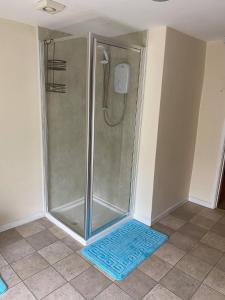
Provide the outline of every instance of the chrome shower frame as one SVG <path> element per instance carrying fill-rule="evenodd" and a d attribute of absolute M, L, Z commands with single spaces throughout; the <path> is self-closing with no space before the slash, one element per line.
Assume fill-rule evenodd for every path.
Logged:
<path fill-rule="evenodd" d="M 44 59 L 43 42 L 40 42 L 40 57 L 41 95 L 42 102 L 41 106 L 42 114 L 42 129 L 43 151 L 44 202 L 44 209 L 46 217 L 84 245 L 88 244 L 111 231 L 114 228 L 125 222 L 129 219 L 133 217 L 134 213 L 135 197 L 136 190 L 137 170 L 139 151 L 140 126 L 142 117 L 142 106 L 145 68 L 144 68 L 146 57 L 145 48 L 140 46 L 132 45 L 108 38 L 91 33 L 89 33 L 87 39 L 88 39 L 87 60 L 87 76 L 86 99 L 87 118 L 86 123 L 86 175 L 85 208 L 84 217 L 85 217 L 84 228 L 84 238 L 82 237 L 53 216 L 49 211 L 48 204 L 48 164 L 47 153 L 48 135 L 47 110 L 45 90 Z M 93 180 L 94 158 L 94 137 L 95 115 L 94 111 L 95 105 L 96 55 L 97 43 L 101 43 L 107 45 L 117 47 L 122 49 L 135 51 L 140 53 L 140 63 L 138 95 L 136 117 L 132 172 L 129 208 L 128 213 L 106 224 L 98 230 L 92 231 L 93 197 Z M 53 40 L 56 42 L 76 38 L 75 36 L 69 36 Z"/>

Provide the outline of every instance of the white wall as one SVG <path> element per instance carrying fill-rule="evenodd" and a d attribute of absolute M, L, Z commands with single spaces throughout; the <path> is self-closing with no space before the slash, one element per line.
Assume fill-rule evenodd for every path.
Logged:
<path fill-rule="evenodd" d="M 0 50 L 0 135 L 0 208 L 0 225 L 7 224 L 42 212 L 42 193 L 43 189 L 42 180 L 41 147 L 41 131 L 38 68 L 37 33 L 35 27 L 30 26 L 11 21 L 0 19 L 0 39 L 1 43 Z"/>
<path fill-rule="evenodd" d="M 156 219 L 167 211 L 188 200 L 193 162 L 199 110 L 204 72 L 205 55 L 206 43 L 172 29 L 168 27 L 167 31 L 164 63 L 163 78 L 161 94 L 161 101 L 159 119 L 155 169 L 154 186 L 152 213 L 152 220 Z"/>
<path fill-rule="evenodd" d="M 149 224 L 151 223 L 151 216 L 154 218 L 186 197 L 192 162 L 193 143 L 195 136 L 196 121 L 199 102 L 199 91 L 201 84 L 201 79 L 203 52 L 203 47 L 201 42 L 163 27 L 148 30 L 148 41 L 143 110 L 138 168 L 135 213 L 136 218 Z M 41 213 L 43 209 L 42 155 L 38 65 L 37 31 L 34 27 L 0 19 L 0 36 L 1 40 L 0 55 L 0 108 L 0 147 L 1 151 L 0 166 L 0 203 L 1 207 L 0 216 L 0 226 Z M 216 93 L 212 95 L 223 95 L 224 81 L 220 80 L 215 89 Z M 216 68 L 220 68 L 221 75 L 223 73 L 220 58 L 217 67 L 213 67 L 214 61 L 210 66 L 217 76 Z M 166 189 L 167 180 L 170 176 L 174 176 L 172 188 Z M 171 146 L 171 141 L 168 137 L 172 137 L 173 143 L 180 140 L 182 144 L 177 148 Z M 218 98 L 221 106 L 215 113 L 220 114 L 222 103 L 222 96 Z M 184 136 L 181 136 L 182 132 L 178 126 L 185 125 Z M 182 165 L 178 167 L 176 157 Z M 222 53 L 222 49 L 212 57 Z M 211 52 L 207 49 L 207 58 Z M 203 108 L 201 106 L 200 121 Z M 215 118 L 212 118 L 211 123 L 215 122 Z M 181 185 L 182 179 L 186 183 Z M 209 111 L 215 106 L 211 105 Z M 184 124 L 184 120 L 190 123 Z M 168 200 L 172 198 L 175 202 Z M 209 81 L 213 80 L 209 76 Z M 171 157 L 175 153 L 179 154 Z"/>
<path fill-rule="evenodd" d="M 225 45 L 223 41 L 207 42 L 207 47 L 205 71 L 204 82 L 199 117 L 197 136 L 193 170 L 190 191 L 190 198 L 192 201 L 196 201 L 210 207 L 215 207 L 216 191 L 218 180 L 218 172 L 221 161 L 222 149 L 225 137 Z"/>
<path fill-rule="evenodd" d="M 152 203 L 155 165 L 155 161 L 157 141 L 159 112 L 161 97 L 161 91 L 163 72 L 164 58 L 166 35 L 166 27 L 157 27 L 159 28 L 154 28 L 148 31 L 148 36 L 146 52 L 146 62 L 145 67 L 146 74 L 143 99 L 143 112 L 141 126 L 140 147 L 138 168 L 136 197 L 135 210 L 135 218 L 147 224 L 151 224 Z"/>
<path fill-rule="evenodd" d="M 146 73 L 144 93 L 143 114 L 141 128 L 140 149 L 138 171 L 135 216 L 138 220 L 148 224 L 174 207 L 188 200 L 192 168 L 197 127 L 198 114 L 200 102 L 204 69 L 205 53 L 205 43 L 201 41 L 166 27 L 160 27 L 148 30 Z"/>

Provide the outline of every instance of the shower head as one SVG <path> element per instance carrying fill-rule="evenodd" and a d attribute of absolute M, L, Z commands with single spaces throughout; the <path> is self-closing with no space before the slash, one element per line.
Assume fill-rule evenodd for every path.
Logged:
<path fill-rule="evenodd" d="M 109 55 L 107 51 L 104 46 L 100 45 L 98 45 L 98 48 L 102 49 L 103 53 L 103 58 L 104 56 L 103 60 L 100 61 L 102 65 L 103 64 L 108 64 L 109 62 Z"/>

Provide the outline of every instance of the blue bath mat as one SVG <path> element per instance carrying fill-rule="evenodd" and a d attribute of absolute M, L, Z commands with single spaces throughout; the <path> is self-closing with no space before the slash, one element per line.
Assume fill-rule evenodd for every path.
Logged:
<path fill-rule="evenodd" d="M 81 252 L 85 257 L 104 271 L 117 280 L 122 280 L 130 274 L 141 263 L 151 255 L 162 245 L 168 240 L 167 236 L 135 220 L 131 220 L 109 234 L 90 245 L 83 248 Z"/>
<path fill-rule="evenodd" d="M 7 285 L 6 284 L 0 276 L 0 295 L 4 294 L 8 289 Z"/>

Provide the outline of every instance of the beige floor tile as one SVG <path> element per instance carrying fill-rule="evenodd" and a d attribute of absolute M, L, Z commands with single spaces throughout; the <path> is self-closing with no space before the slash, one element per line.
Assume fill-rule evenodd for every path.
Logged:
<path fill-rule="evenodd" d="M 188 254 L 181 259 L 176 266 L 176 267 L 185 273 L 200 281 L 204 281 L 203 280 L 212 268 L 212 265 L 207 264 L 209 263 L 204 262 L 198 258 Z"/>
<path fill-rule="evenodd" d="M 206 234 L 207 230 L 207 229 L 204 228 L 191 223 L 187 223 L 181 227 L 178 231 L 183 234 L 199 240 Z"/>
<path fill-rule="evenodd" d="M 123 290 L 133 298 L 133 299 L 138 300 L 143 298 L 157 283 L 147 275 L 142 272 L 138 270 L 133 271 L 128 277 L 121 281 L 117 281 L 116 284 Z"/>
<path fill-rule="evenodd" d="M 189 201 L 187 202 L 183 205 L 183 208 L 187 209 L 187 210 L 196 214 L 198 214 L 201 210 L 202 212 L 203 207 L 197 204 L 193 203 Z"/>
<path fill-rule="evenodd" d="M 218 209 L 213 209 L 205 208 L 198 214 L 200 215 L 215 222 L 219 221 L 224 215 L 224 212 L 223 211 Z"/>
<path fill-rule="evenodd" d="M 64 238 L 63 237 L 62 242 L 65 244 L 75 252 L 81 249 L 83 246 L 74 239 L 72 237 L 68 236 Z"/>
<path fill-rule="evenodd" d="M 218 222 L 224 224 L 225 226 L 225 216 L 221 218 Z"/>
<path fill-rule="evenodd" d="M 54 264 L 59 261 L 73 253 L 74 252 L 60 241 L 58 241 L 38 251 L 39 254 L 47 260 L 50 264 Z"/>
<path fill-rule="evenodd" d="M 212 265 L 215 265 L 219 260 L 222 256 L 223 254 L 224 253 L 214 248 L 208 246 L 204 244 L 200 243 L 197 247 L 190 252 L 190 254 Z"/>
<path fill-rule="evenodd" d="M 7 262 L 1 254 L 0 255 L 0 267 L 2 267 L 8 264 Z"/>
<path fill-rule="evenodd" d="M 225 300 L 225 296 L 219 293 L 207 286 L 203 284 L 202 284 L 198 290 L 197 291 L 192 298 L 192 300 Z"/>
<path fill-rule="evenodd" d="M 8 292 L 1 297 L 2 300 L 35 300 L 35 298 L 25 285 L 23 283 L 19 283 L 19 284 L 9 289 Z"/>
<path fill-rule="evenodd" d="M 169 215 L 159 220 L 159 223 L 164 225 L 165 226 L 166 226 L 174 230 L 178 230 L 181 227 L 187 222 L 183 220 L 175 217 L 171 215 Z"/>
<path fill-rule="evenodd" d="M 57 241 L 57 238 L 49 231 L 47 229 L 36 234 L 31 236 L 26 239 L 36 251 L 37 251 Z"/>
<path fill-rule="evenodd" d="M 156 281 L 158 281 L 163 277 L 171 270 L 172 266 L 166 262 L 162 260 L 156 256 L 153 255 L 148 259 L 142 263 L 139 267 L 140 270 L 149 276 Z"/>
<path fill-rule="evenodd" d="M 68 237 L 67 233 L 55 225 L 53 225 L 53 226 L 49 228 L 49 231 L 59 239 L 62 239 L 66 237 L 67 235 Z"/>
<path fill-rule="evenodd" d="M 22 259 L 12 264 L 12 266 L 16 273 L 24 280 L 29 277 L 41 271 L 49 266 L 49 265 L 46 260 L 41 257 L 38 253 L 35 253 Z"/>
<path fill-rule="evenodd" d="M 208 232 L 201 240 L 201 242 L 216 249 L 221 250 L 219 251 L 225 252 L 225 238 L 212 232 Z"/>
<path fill-rule="evenodd" d="M 68 283 L 66 284 L 49 295 L 42 300 L 86 300 Z"/>
<path fill-rule="evenodd" d="M 62 276 L 55 271 L 52 267 L 50 267 L 46 269 L 25 280 L 26 285 L 32 292 L 36 297 L 37 299 L 41 299 L 49 294 L 66 283 L 66 282 L 62 277 Z"/>
<path fill-rule="evenodd" d="M 66 257 L 55 264 L 54 267 L 65 279 L 69 281 L 90 267 L 90 265 L 78 255 L 74 253 L 71 255 Z"/>
<path fill-rule="evenodd" d="M 1 253 L 3 256 L 7 261 L 7 262 L 12 263 L 26 256 L 31 254 L 36 251 L 30 246 L 32 245 L 28 244 L 25 240 L 20 240 L 7 246 L 3 248 L 0 249 Z"/>
<path fill-rule="evenodd" d="M 195 292 L 201 283 L 190 276 L 175 268 L 174 268 L 160 281 L 161 285 L 162 285 L 182 299 L 187 300 L 189 300 Z"/>
<path fill-rule="evenodd" d="M 216 268 L 214 268 L 209 274 L 205 280 L 204 279 L 204 283 L 213 289 L 225 295 L 225 273 L 220 270 Z"/>
<path fill-rule="evenodd" d="M 9 288 L 14 286 L 20 282 L 21 282 L 21 280 L 11 267 L 8 265 L 7 265 L 0 268 L 0 274 L 3 279 L 6 283 Z"/>
<path fill-rule="evenodd" d="M 183 220 L 188 221 L 192 218 L 193 218 L 196 213 L 191 210 L 187 207 L 183 206 L 181 206 L 171 213 L 171 215 L 172 215 L 178 218 Z"/>
<path fill-rule="evenodd" d="M 94 299 L 121 300 L 141 299 L 148 300 L 185 300 L 189 299 L 200 300 L 225 300 L 225 211 L 206 209 L 191 203 L 187 203 L 151 227 L 170 236 L 170 240 L 159 249 L 135 271 L 122 281 L 111 280 L 107 275 L 82 257 L 78 252 L 83 247 L 60 229 L 44 218 L 19 227 L 17 230 L 9 230 L 0 234 L 0 273 L 10 288 L 7 294 L 1 299 L 14 300 L 34 300 L 34 298 L 46 300 L 90 300 Z M 25 285 L 21 283 L 21 279 L 25 280 Z M 201 286 L 201 280 L 205 281 Z M 54 266 L 49 266 L 48 262 Z"/>
<path fill-rule="evenodd" d="M 102 292 L 96 297 L 93 299 L 98 300 L 130 300 L 132 299 L 129 295 L 122 291 L 119 287 L 114 284 L 113 284 L 110 286 Z"/>
<path fill-rule="evenodd" d="M 83 259 L 89 264 L 94 266 L 94 263 L 93 263 L 84 256 L 81 252 L 82 249 L 80 249 L 75 252 L 75 253 L 81 257 Z"/>
<path fill-rule="evenodd" d="M 217 262 L 216 267 L 217 268 L 224 272 L 225 272 L 225 255 L 221 257 L 221 259 Z"/>
<path fill-rule="evenodd" d="M 186 252 L 180 249 L 179 249 L 173 245 L 169 243 L 166 243 L 158 250 L 153 254 L 155 255 L 168 263 L 172 265 L 175 265 L 186 253 Z"/>
<path fill-rule="evenodd" d="M 198 245 L 198 241 L 197 240 L 183 234 L 178 232 L 176 232 L 170 237 L 169 242 L 178 248 L 186 252 L 187 252 L 193 249 Z"/>
<path fill-rule="evenodd" d="M 94 268 L 92 267 L 91 267 L 71 281 L 72 286 L 74 286 L 77 291 L 85 297 L 85 299 L 92 299 L 96 296 L 106 288 L 112 283 L 109 279 L 100 272 Z"/>
<path fill-rule="evenodd" d="M 175 232 L 174 230 L 164 225 L 159 223 L 159 222 L 155 223 L 151 226 L 153 229 L 154 229 L 167 235 L 170 236 Z"/>
<path fill-rule="evenodd" d="M 38 222 L 36 221 L 17 227 L 16 229 L 19 233 L 21 235 L 25 238 L 26 238 L 39 232 L 45 230 L 45 227 Z"/>
<path fill-rule="evenodd" d="M 23 239 L 23 238 L 15 229 L 11 229 L 0 233 L 0 248 L 5 247 L 11 244 Z"/>
<path fill-rule="evenodd" d="M 190 221 L 192 223 L 199 226 L 204 228 L 208 230 L 215 224 L 215 222 L 201 215 L 197 215 L 193 217 Z"/>
<path fill-rule="evenodd" d="M 211 231 L 215 233 L 224 237 L 225 237 L 225 228 L 224 224 L 217 222 L 211 229 Z"/>
<path fill-rule="evenodd" d="M 110 280 L 110 281 L 114 282 L 117 280 L 111 276 L 111 275 L 107 273 L 98 266 L 93 264 L 93 266 L 92 264 L 93 268 L 97 269 L 97 270 Z"/>
<path fill-rule="evenodd" d="M 53 226 L 54 224 L 45 217 L 43 218 L 36 220 L 46 228 L 49 228 Z"/>
<path fill-rule="evenodd" d="M 179 300 L 182 299 L 178 297 L 167 289 L 159 284 L 153 288 L 143 299 L 144 300 Z"/>

